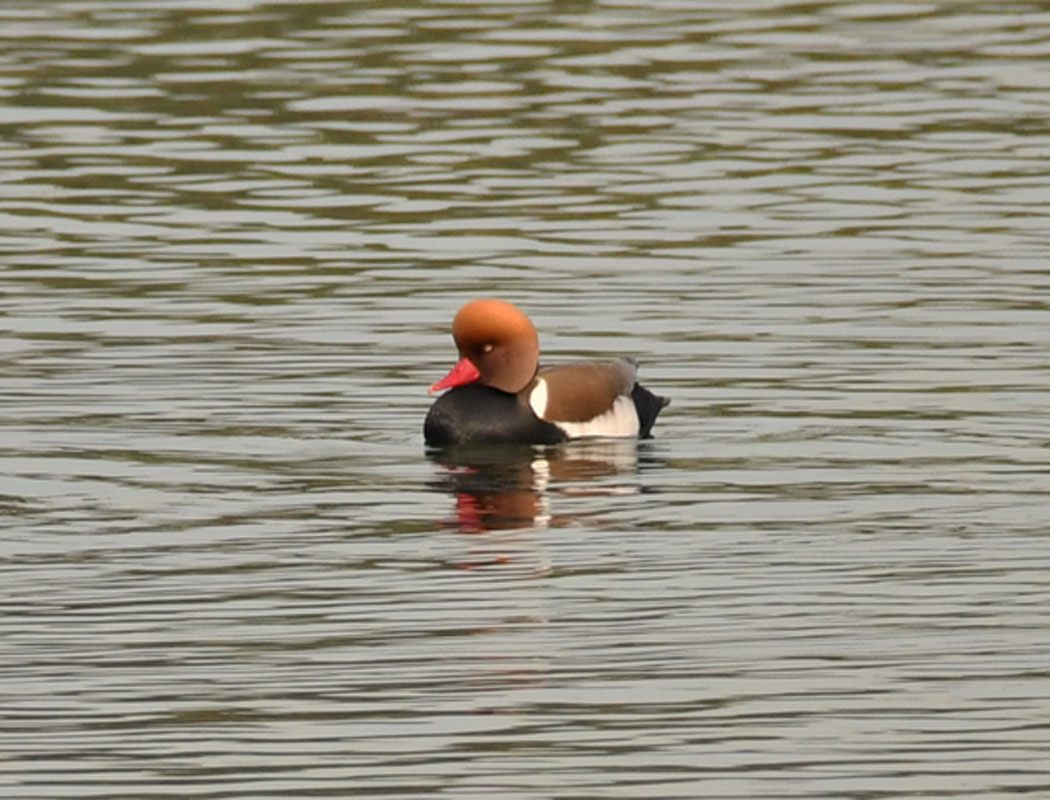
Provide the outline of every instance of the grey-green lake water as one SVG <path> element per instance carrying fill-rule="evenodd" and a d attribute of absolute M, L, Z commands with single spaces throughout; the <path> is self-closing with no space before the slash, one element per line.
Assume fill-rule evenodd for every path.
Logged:
<path fill-rule="evenodd" d="M 231 0 L 71 0 L 3 3 L 0 12 L 0 788 L 3 798 L 499 797 L 504 798 L 977 798 L 1050 795 L 1050 11 L 1044 3 L 645 0 L 314 2 Z M 461 302 L 485 294 L 514 300 L 537 321 L 547 361 L 628 354 L 641 360 L 643 383 L 673 400 L 649 442 L 600 443 L 472 462 L 426 455 L 421 434 L 427 387 L 453 363 L 449 321 Z"/>

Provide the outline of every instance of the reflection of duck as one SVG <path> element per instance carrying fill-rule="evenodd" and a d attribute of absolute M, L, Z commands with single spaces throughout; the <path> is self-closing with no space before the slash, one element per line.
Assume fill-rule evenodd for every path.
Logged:
<path fill-rule="evenodd" d="M 636 485 L 598 485 L 597 481 L 611 476 L 635 473 L 638 463 L 637 443 L 633 440 L 606 439 L 574 442 L 559 448 L 538 448 L 523 446 L 459 446 L 431 452 L 430 457 L 445 470 L 430 483 L 431 487 L 453 494 L 456 506 L 455 528 L 465 533 L 475 533 L 489 530 L 561 525 L 572 519 L 570 514 L 552 512 L 550 495 L 620 494 L 640 490 Z"/>
<path fill-rule="evenodd" d="M 431 387 L 431 393 L 451 388 L 433 404 L 423 425 L 426 444 L 437 447 L 468 443 L 553 444 L 583 437 L 648 437 L 659 412 L 669 402 L 636 383 L 637 364 L 625 359 L 539 368 L 539 339 L 531 320 L 514 305 L 497 300 L 474 300 L 461 308 L 453 321 L 452 332 L 461 358 L 449 373 Z"/>

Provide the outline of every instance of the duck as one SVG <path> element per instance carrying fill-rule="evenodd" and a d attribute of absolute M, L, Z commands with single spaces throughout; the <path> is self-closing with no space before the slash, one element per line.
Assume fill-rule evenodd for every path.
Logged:
<path fill-rule="evenodd" d="M 652 393 L 637 382 L 638 362 L 625 358 L 541 367 L 539 336 L 530 318 L 512 302 L 484 297 L 466 302 L 454 316 L 451 332 L 460 357 L 449 373 L 429 387 L 430 394 L 440 394 L 428 411 L 423 426 L 425 444 L 432 448 L 479 444 L 554 445 L 572 440 L 599 437 L 650 439 L 654 422 L 669 400 Z"/>

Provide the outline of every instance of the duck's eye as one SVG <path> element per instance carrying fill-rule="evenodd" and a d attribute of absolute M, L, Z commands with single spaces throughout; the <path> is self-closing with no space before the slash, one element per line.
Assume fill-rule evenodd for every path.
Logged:
<path fill-rule="evenodd" d="M 484 345 L 482 349 L 483 353 L 490 353 L 493 349 L 493 345 L 492 343 L 488 343 Z"/>

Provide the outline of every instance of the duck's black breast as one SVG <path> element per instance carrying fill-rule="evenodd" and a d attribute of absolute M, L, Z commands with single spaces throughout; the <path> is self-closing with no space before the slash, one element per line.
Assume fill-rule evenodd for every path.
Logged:
<path fill-rule="evenodd" d="M 433 447 L 443 447 L 462 444 L 555 444 L 566 440 L 566 434 L 557 426 L 539 419 L 521 397 L 476 383 L 453 388 L 438 398 L 431 407 L 424 421 L 424 434 L 426 445 Z"/>

